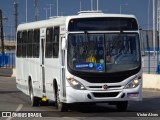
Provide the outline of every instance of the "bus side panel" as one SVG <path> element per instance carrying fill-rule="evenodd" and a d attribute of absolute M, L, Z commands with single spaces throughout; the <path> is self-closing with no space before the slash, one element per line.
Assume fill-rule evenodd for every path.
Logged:
<path fill-rule="evenodd" d="M 28 88 L 28 77 L 27 79 L 28 71 L 28 66 L 27 68 L 28 63 L 26 58 L 17 58 L 16 61 L 16 76 L 17 88 L 26 94 L 29 95 Z"/>
<path fill-rule="evenodd" d="M 59 58 L 53 58 L 51 59 L 45 59 L 45 73 L 46 87 L 46 93 L 47 99 L 55 100 L 55 96 L 53 88 L 54 88 L 53 85 L 53 81 L 54 79 L 57 80 L 59 86 L 60 82 L 60 67 Z"/>
<path fill-rule="evenodd" d="M 40 65 L 39 58 L 31 58 L 28 65 L 29 67 L 28 77 L 29 76 L 30 76 L 32 81 L 33 93 L 34 91 L 34 96 L 41 97 L 42 97 L 42 92 L 41 83 L 40 79 L 41 81 L 40 67 Z"/>
<path fill-rule="evenodd" d="M 23 59 L 21 58 L 16 58 L 16 78 L 17 88 L 23 92 L 25 93 L 25 86 L 23 78 L 23 61 L 22 63 Z"/>
<path fill-rule="evenodd" d="M 29 66 L 28 65 L 29 63 L 27 58 L 24 58 L 23 61 L 23 66 L 22 64 L 23 68 L 23 75 L 22 73 L 23 77 L 23 81 L 25 86 L 25 92 L 28 96 L 29 95 L 28 88 L 28 78 Z"/>
<path fill-rule="evenodd" d="M 29 68 L 28 69 L 27 76 L 25 77 L 31 78 L 32 84 L 34 95 L 38 97 L 42 97 L 41 93 L 42 95 L 40 88 L 40 69 L 39 58 L 30 58 L 32 59 L 28 59 L 28 63 L 26 67 L 28 66 Z M 29 82 L 28 80 L 26 84 L 30 83 Z M 28 87 L 28 92 L 29 90 L 29 85 Z"/>

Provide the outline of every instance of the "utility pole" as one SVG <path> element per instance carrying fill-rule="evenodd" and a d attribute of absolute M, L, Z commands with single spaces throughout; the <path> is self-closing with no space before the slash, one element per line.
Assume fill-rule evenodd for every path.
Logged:
<path fill-rule="evenodd" d="M 126 3 L 124 4 L 120 4 L 120 14 L 122 14 L 122 6 L 127 6 L 129 4 Z"/>
<path fill-rule="evenodd" d="M 157 66 L 159 64 L 159 60 L 160 50 L 160 0 L 158 0 L 157 7 L 157 29 L 158 33 L 157 37 L 158 35 L 157 40 L 157 47 L 158 45 L 157 54 Z"/>
<path fill-rule="evenodd" d="M 97 12 L 99 9 L 99 0 L 97 0 Z"/>
<path fill-rule="evenodd" d="M 157 29 L 159 34 L 158 37 L 159 35 L 159 39 L 160 41 L 160 0 L 158 0 L 157 7 Z M 159 45 L 159 47 L 160 47 L 160 46 Z M 160 43 L 160 42 L 159 42 L 159 43 Z"/>
<path fill-rule="evenodd" d="M 52 15 L 52 6 L 55 4 L 47 4 L 49 5 L 50 13 L 50 18 Z"/>
<path fill-rule="evenodd" d="M 35 14 L 35 21 L 38 21 L 38 0 L 34 0 L 34 4 Z"/>
<path fill-rule="evenodd" d="M 3 31 L 3 27 L 2 14 L 2 10 L 0 8 L 0 32 L 1 46 L 1 51 L 3 55 L 4 53 L 4 38 Z"/>
<path fill-rule="evenodd" d="M 26 0 L 26 24 L 28 21 L 28 1 Z"/>
<path fill-rule="evenodd" d="M 15 37 L 14 37 L 16 40 L 16 34 L 18 23 L 18 2 L 17 4 L 16 0 L 14 2 L 14 25 Z"/>
<path fill-rule="evenodd" d="M 57 0 L 57 15 L 58 17 L 59 9 L 59 1 Z"/>
<path fill-rule="evenodd" d="M 45 10 L 46 14 L 46 19 L 48 19 L 48 12 L 49 8 L 42 8 Z"/>
<path fill-rule="evenodd" d="M 150 28 L 150 2 L 152 1 L 148 0 L 148 31 Z"/>
<path fill-rule="evenodd" d="M 93 11 L 93 0 L 91 0 L 91 11 Z"/>
<path fill-rule="evenodd" d="M 155 58 L 155 52 L 156 52 L 155 48 L 156 36 L 156 20 L 155 7 L 155 0 L 153 0 L 153 46 L 154 56 Z"/>
<path fill-rule="evenodd" d="M 82 9 L 82 1 L 80 0 L 80 13 Z"/>

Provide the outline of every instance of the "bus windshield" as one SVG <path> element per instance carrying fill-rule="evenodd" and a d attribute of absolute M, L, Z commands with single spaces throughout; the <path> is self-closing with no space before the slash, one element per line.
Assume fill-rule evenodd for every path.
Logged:
<path fill-rule="evenodd" d="M 77 34 L 69 34 L 68 39 L 68 67 L 73 70 L 81 72 L 102 72 L 111 73 L 132 70 L 136 69 L 140 64 L 140 56 L 139 35 L 137 34 L 125 33 L 121 33 L 101 34 L 79 34 L 75 33 Z"/>

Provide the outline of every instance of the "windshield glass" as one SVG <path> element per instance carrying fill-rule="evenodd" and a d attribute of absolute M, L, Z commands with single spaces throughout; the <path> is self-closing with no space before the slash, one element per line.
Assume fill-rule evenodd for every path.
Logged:
<path fill-rule="evenodd" d="M 125 71 L 136 69 L 140 64 L 139 43 L 139 38 L 138 34 L 124 34 L 117 33 L 119 34 L 69 34 L 68 39 L 68 66 L 73 70 L 87 72 L 104 72 L 111 73 Z"/>

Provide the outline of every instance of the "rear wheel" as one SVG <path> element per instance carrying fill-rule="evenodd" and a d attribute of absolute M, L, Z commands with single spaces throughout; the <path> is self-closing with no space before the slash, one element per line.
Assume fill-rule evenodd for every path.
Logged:
<path fill-rule="evenodd" d="M 126 111 L 128 106 L 128 101 L 124 101 L 116 103 L 116 107 L 118 111 Z"/>
<path fill-rule="evenodd" d="M 35 107 L 33 106 L 39 106 L 39 101 L 40 99 L 39 98 L 34 96 L 32 84 L 30 81 L 29 88 L 30 98 L 30 102 L 31 106 Z"/>
<path fill-rule="evenodd" d="M 48 106 L 49 104 L 48 100 L 46 101 L 44 101 L 40 100 L 40 106 Z"/>

